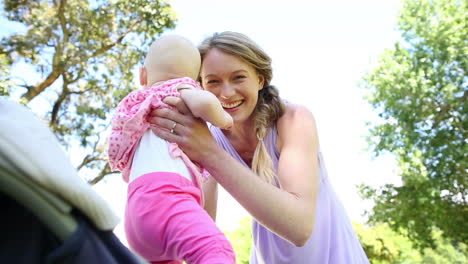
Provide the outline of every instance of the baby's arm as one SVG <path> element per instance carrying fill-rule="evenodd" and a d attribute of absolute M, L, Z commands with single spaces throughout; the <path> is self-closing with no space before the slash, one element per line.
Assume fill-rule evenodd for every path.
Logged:
<path fill-rule="evenodd" d="M 224 129 L 228 129 L 233 126 L 233 121 L 231 116 L 223 109 L 220 103 L 216 97 L 211 93 L 207 91 L 201 90 L 193 89 L 193 87 L 188 85 L 182 85 L 178 87 L 182 99 L 191 111 L 194 116 L 202 119 L 220 128 Z"/>

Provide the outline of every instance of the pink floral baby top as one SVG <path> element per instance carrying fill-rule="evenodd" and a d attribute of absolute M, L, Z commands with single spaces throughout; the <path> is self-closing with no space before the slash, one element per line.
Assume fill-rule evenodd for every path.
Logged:
<path fill-rule="evenodd" d="M 181 97 L 176 87 L 180 84 L 188 84 L 198 89 L 202 89 L 194 80 L 188 77 L 182 78 L 172 79 L 167 81 L 162 84 L 134 91 L 129 94 L 118 104 L 115 115 L 112 119 L 111 125 L 112 129 L 109 140 L 108 155 L 111 169 L 121 171 L 124 181 L 128 182 L 134 153 L 143 134 L 150 126 L 146 119 L 151 110 L 165 107 L 172 108 L 162 101 L 166 96 L 172 96 Z M 195 184 L 199 187 L 201 178 L 210 176 L 206 170 L 195 165 L 175 143 L 170 143 L 169 148 L 169 152 L 173 158 L 181 157 L 191 174 Z"/>

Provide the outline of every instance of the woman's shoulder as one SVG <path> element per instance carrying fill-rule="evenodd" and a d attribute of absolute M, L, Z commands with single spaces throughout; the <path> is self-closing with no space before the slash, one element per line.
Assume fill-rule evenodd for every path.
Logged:
<path fill-rule="evenodd" d="M 286 140 L 294 138 L 302 137 L 302 139 L 304 135 L 311 135 L 312 137 L 316 137 L 316 128 L 315 119 L 312 113 L 306 106 L 297 104 L 287 103 L 285 105 L 285 110 L 284 114 L 280 117 L 277 123 L 278 137 L 278 147 L 281 147 Z"/>
<path fill-rule="evenodd" d="M 310 121 L 314 123 L 315 125 L 315 119 L 311 111 L 306 107 L 302 105 L 289 103 L 285 103 L 285 110 L 283 115 L 279 118 L 277 124 L 279 130 L 280 128 L 281 127 L 286 128 L 294 123 L 299 122 L 306 122 Z"/>

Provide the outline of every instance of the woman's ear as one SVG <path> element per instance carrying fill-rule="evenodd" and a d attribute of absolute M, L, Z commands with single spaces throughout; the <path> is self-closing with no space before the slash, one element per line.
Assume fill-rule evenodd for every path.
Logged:
<path fill-rule="evenodd" d="M 141 67 L 140 67 L 139 71 L 139 75 L 140 85 L 142 86 L 146 86 L 147 84 L 147 72 L 145 67 L 143 66 Z"/>
<path fill-rule="evenodd" d="M 264 83 L 265 79 L 263 75 L 259 74 L 258 76 L 259 80 L 259 90 L 263 89 L 264 85 Z"/>

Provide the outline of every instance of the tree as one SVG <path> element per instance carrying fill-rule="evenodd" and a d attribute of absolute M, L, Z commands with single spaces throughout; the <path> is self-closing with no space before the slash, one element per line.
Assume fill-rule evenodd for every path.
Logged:
<path fill-rule="evenodd" d="M 32 80 L 26 76 L 20 76 L 23 81 L 8 89 L 0 87 L 3 94 L 21 94 L 21 102 L 29 105 L 31 101 L 41 97 L 50 103 L 47 109 L 43 109 L 41 113 L 66 149 L 79 146 L 83 150 L 82 161 L 77 167 L 81 175 L 92 183 L 96 183 L 106 175 L 111 173 L 104 150 L 106 137 L 104 132 L 109 124 L 109 113 L 124 96 L 135 88 L 132 70 L 143 59 L 144 53 L 150 43 L 165 30 L 175 26 L 175 16 L 169 4 L 162 0 L 116 0 L 112 1 L 100 0 L 93 1 L 75 0 L 4 0 L 3 5 L 5 18 L 24 27 L 24 32 L 19 32 L 0 40 L 0 65 L 7 63 L 11 66 L 21 63 L 27 65 L 26 72 L 37 72 L 40 76 L 39 80 Z M 1 80 L 12 81 L 12 77 L 5 77 L 8 72 L 2 65 Z"/>
<path fill-rule="evenodd" d="M 239 225 L 237 229 L 231 232 L 225 232 L 234 249 L 236 256 L 236 264 L 248 264 L 250 259 L 250 254 L 252 243 L 252 238 L 251 223 L 252 221 L 250 217 L 245 217 L 240 220 Z"/>
<path fill-rule="evenodd" d="M 8 65 L 9 63 L 6 56 L 4 54 L 0 54 L 0 96 L 9 96 L 9 91 L 12 84 L 12 81 L 7 78 L 8 75 L 9 77 L 10 71 Z"/>
<path fill-rule="evenodd" d="M 468 52 L 468 0 L 408 0 L 403 3 L 397 26 L 402 33 L 402 41 L 396 43 L 394 48 L 386 51 L 382 56 L 376 68 L 364 76 L 363 85 L 368 91 L 367 100 L 380 115 L 380 123 L 370 125 L 369 146 L 376 156 L 385 153 L 392 153 L 398 163 L 402 181 L 401 185 L 388 184 L 377 189 L 363 185 L 361 191 L 363 197 L 374 199 L 374 206 L 369 215 L 370 222 L 386 222 L 395 230 L 405 229 L 412 240 L 421 248 L 435 245 L 432 234 L 435 229 L 442 231 L 442 236 L 457 242 L 467 243 L 468 237 L 465 226 L 468 221 L 467 192 L 468 170 L 467 124 L 468 102 L 467 76 Z"/>
<path fill-rule="evenodd" d="M 356 222 L 352 224 L 357 233 L 360 241 L 371 263 L 376 264 L 385 264 L 396 263 L 413 264 L 428 263 L 426 264 L 439 263 L 443 263 L 462 264 L 468 261 L 467 247 L 464 243 L 456 246 L 452 245 L 448 240 L 441 237 L 441 231 L 434 232 L 434 238 L 436 249 L 429 248 L 425 248 L 420 251 L 415 249 L 412 242 L 404 235 L 399 234 L 391 230 L 387 224 L 378 224 L 366 228 Z"/>

